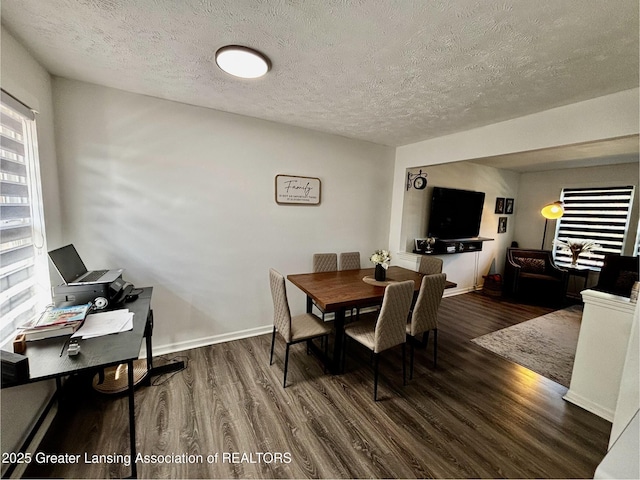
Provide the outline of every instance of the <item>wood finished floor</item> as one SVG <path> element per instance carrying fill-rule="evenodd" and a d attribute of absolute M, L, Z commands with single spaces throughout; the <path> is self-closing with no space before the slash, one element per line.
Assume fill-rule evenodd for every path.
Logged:
<path fill-rule="evenodd" d="M 303 344 L 292 347 L 287 389 L 281 388 L 284 345 L 277 342 L 274 365 L 268 366 L 270 334 L 187 351 L 188 368 L 159 386 L 141 387 L 136 393 L 137 448 L 142 455 L 202 454 L 204 463 L 138 463 L 139 478 L 590 478 L 606 452 L 611 423 L 562 400 L 566 388 L 469 342 L 472 338 L 551 312 L 548 308 L 515 304 L 474 293 L 443 299 L 440 314 L 438 368 L 433 368 L 431 342 L 427 350 L 416 350 L 414 379 L 403 388 L 400 365 L 400 348 L 382 359 L 378 403 L 372 401 L 373 378 L 368 353 L 353 346 L 343 375 L 324 374 L 317 357 L 307 355 Z M 113 478 L 129 476 L 130 469 L 121 464 L 85 464 L 83 455 L 128 453 L 127 398 L 107 397 L 92 392 L 85 382 L 75 381 L 39 450 L 46 452 L 83 454 L 79 465 L 30 465 L 26 477 Z M 228 462 L 207 463 L 206 455 L 227 452 L 251 453 L 255 462 L 258 452 L 290 453 L 290 463 Z"/>

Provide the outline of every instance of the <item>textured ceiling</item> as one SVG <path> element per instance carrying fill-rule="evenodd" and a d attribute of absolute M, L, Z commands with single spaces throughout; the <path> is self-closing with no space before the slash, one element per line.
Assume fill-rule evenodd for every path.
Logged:
<path fill-rule="evenodd" d="M 638 87 L 639 55 L 638 0 L 539 0 L 353 1 L 307 0 L 1 0 L 2 23 L 52 74 L 120 89 L 393 146 L 398 146 L 473 128 L 620 91 Z M 240 80 L 222 73 L 214 64 L 214 51 L 227 44 L 241 44 L 259 49 L 271 58 L 273 68 L 266 77 L 256 80 Z"/>

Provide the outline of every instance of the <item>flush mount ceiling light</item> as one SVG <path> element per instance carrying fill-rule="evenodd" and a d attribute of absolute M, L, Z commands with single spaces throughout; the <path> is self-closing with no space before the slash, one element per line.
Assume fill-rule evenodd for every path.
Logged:
<path fill-rule="evenodd" d="M 241 78 L 257 78 L 266 74 L 269 70 L 271 66 L 269 59 L 261 53 L 247 47 L 233 45 L 220 48 L 215 55 L 217 65 L 225 72 Z"/>

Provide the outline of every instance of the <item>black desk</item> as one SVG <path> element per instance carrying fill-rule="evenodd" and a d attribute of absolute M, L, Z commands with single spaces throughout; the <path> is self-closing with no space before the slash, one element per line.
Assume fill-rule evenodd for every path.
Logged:
<path fill-rule="evenodd" d="M 128 387 L 131 470 L 132 478 L 138 476 L 135 460 L 136 454 L 133 363 L 139 356 L 143 339 L 146 335 L 148 376 L 153 374 L 151 341 L 153 326 L 153 314 L 151 306 L 152 287 L 146 287 L 135 301 L 124 304 L 123 308 L 127 308 L 134 313 L 133 330 L 80 341 L 80 353 L 72 358 L 67 355 L 66 346 L 69 336 L 65 336 L 29 342 L 25 354 L 29 360 L 29 379 L 23 383 L 31 383 L 55 378 L 59 389 L 61 377 L 77 373 L 92 371 L 125 363 L 128 365 Z"/>

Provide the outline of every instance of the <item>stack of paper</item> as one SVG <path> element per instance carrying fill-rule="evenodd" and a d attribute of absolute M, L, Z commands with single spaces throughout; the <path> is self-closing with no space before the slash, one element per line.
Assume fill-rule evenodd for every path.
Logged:
<path fill-rule="evenodd" d="M 84 324 L 72 336 L 72 338 L 81 337 L 84 339 L 96 337 L 132 330 L 133 326 L 133 319 L 134 313 L 126 309 L 115 310 L 97 313 L 87 315 Z"/>

